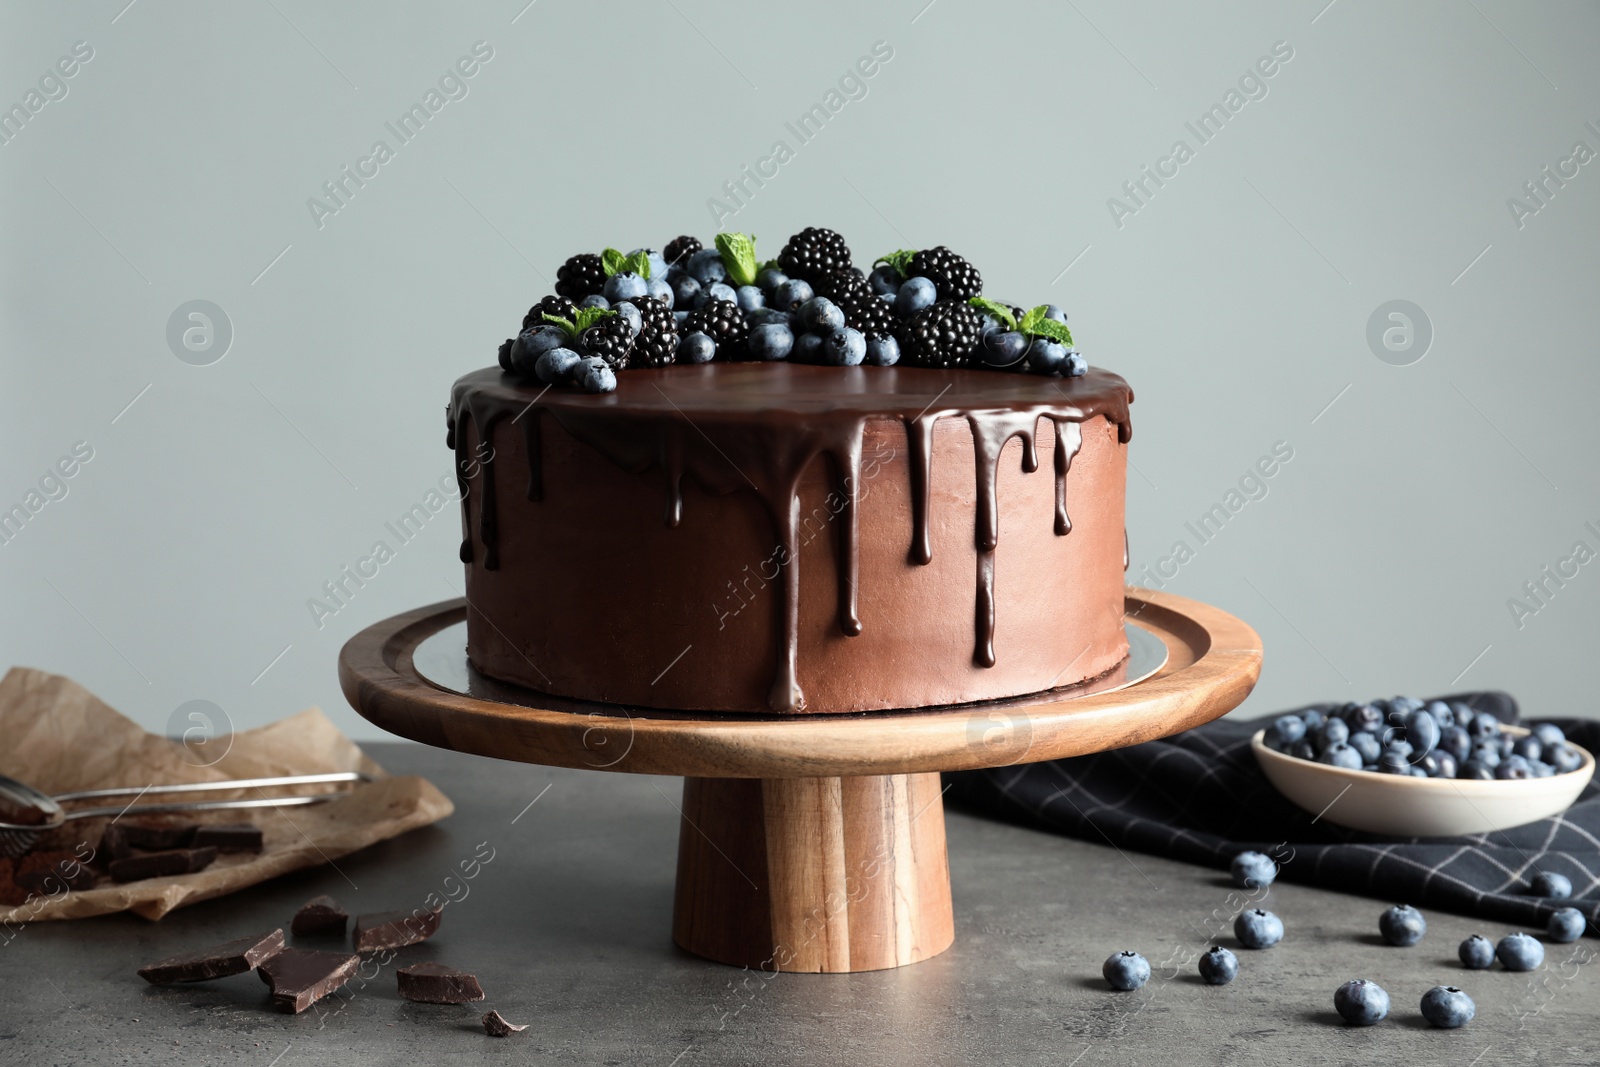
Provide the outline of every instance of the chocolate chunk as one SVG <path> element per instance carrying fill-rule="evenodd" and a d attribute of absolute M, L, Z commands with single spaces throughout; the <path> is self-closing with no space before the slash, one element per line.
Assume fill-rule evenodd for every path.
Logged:
<path fill-rule="evenodd" d="M 364 952 L 401 947 L 426 940 L 438 931 L 441 912 L 419 910 L 412 912 L 388 912 L 364 914 L 356 918 L 353 936 L 355 951 Z"/>
<path fill-rule="evenodd" d="M 295 915 L 291 924 L 291 932 L 297 936 L 333 935 L 343 937 L 349 916 L 332 896 L 323 895 L 314 898 L 303 905 Z"/>
<path fill-rule="evenodd" d="M 411 1001 L 440 1004 L 457 1004 L 484 1000 L 485 996 L 476 976 L 439 963 L 423 962 L 402 969 L 397 972 L 398 990 L 401 997 Z"/>
<path fill-rule="evenodd" d="M 114 880 L 120 883 L 199 872 L 209 866 L 216 858 L 217 848 L 207 847 L 134 854 L 128 857 L 112 861 L 109 865 L 109 873 Z"/>
<path fill-rule="evenodd" d="M 192 839 L 196 829 L 193 824 L 170 826 L 154 826 L 123 823 L 119 825 L 122 838 L 129 847 L 149 851 L 165 851 L 188 847 L 193 843 Z"/>
<path fill-rule="evenodd" d="M 263 981 L 270 986 L 272 1002 L 287 1011 L 298 1013 L 340 988 L 355 974 L 360 962 L 359 956 L 346 953 L 287 948 L 260 964 L 258 972 Z"/>
<path fill-rule="evenodd" d="M 17 886 L 30 893 L 46 896 L 57 896 L 69 890 L 84 890 L 92 888 L 95 882 L 95 874 L 74 856 L 56 861 L 45 867 L 25 870 L 19 865 L 13 879 Z"/>
<path fill-rule="evenodd" d="M 104 829 L 95 857 L 96 862 L 107 864 L 113 861 L 125 858 L 133 854 L 133 847 L 128 843 L 123 827 L 117 823 L 110 823 Z"/>
<path fill-rule="evenodd" d="M 192 847 L 214 846 L 221 852 L 243 852 L 260 853 L 263 849 L 263 831 L 252 823 L 218 825 L 202 825 L 195 828 L 192 838 L 188 843 Z"/>
<path fill-rule="evenodd" d="M 241 973 L 259 966 L 284 950 L 284 932 L 279 928 L 263 934 L 227 942 L 209 949 L 180 954 L 140 969 L 137 974 L 154 984 L 202 981 Z"/>
<path fill-rule="evenodd" d="M 489 1036 L 503 1038 L 509 1036 L 513 1033 L 522 1032 L 528 1028 L 527 1024 L 519 1025 L 510 1023 L 496 1011 L 491 1010 L 482 1017 L 482 1021 L 485 1031 Z"/>

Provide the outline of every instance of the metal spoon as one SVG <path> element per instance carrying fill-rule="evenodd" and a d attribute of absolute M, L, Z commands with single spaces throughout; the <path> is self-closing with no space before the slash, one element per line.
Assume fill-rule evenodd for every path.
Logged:
<path fill-rule="evenodd" d="M 191 783 L 162 786 L 124 787 L 79 791 L 52 796 L 18 780 L 0 775 L 0 814 L 24 821 L 0 821 L 0 855 L 16 858 L 27 852 L 39 835 L 72 820 L 128 814 L 150 814 L 308 805 L 347 795 L 344 791 L 315 795 L 238 800 L 186 801 L 132 806 L 90 808 L 67 812 L 61 806 L 63 802 L 155 793 L 164 794 L 191 793 L 287 785 L 371 781 L 370 776 L 359 772 L 331 772 L 316 774 Z"/>

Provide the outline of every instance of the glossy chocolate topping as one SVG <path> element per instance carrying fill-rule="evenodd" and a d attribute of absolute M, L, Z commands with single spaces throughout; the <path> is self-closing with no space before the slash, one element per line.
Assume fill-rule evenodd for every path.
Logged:
<path fill-rule="evenodd" d="M 906 531 L 908 561 L 925 565 L 932 561 L 929 487 L 934 423 L 960 417 L 969 427 L 974 450 L 976 583 L 973 663 L 995 666 L 994 557 L 1001 529 L 995 482 L 1001 453 L 1012 437 L 1022 441 L 1024 471 L 1038 468 L 1034 437 L 1041 418 L 1054 424 L 1055 534 L 1065 536 L 1072 530 L 1065 490 L 1067 474 L 1082 444 L 1082 422 L 1103 417 L 1116 426 L 1119 444 L 1129 441 L 1131 389 L 1119 375 L 1097 370 L 1077 379 L 1052 379 L 980 370 L 816 367 L 783 363 L 715 363 L 619 373 L 617 392 L 599 396 L 528 386 L 492 367 L 457 380 L 448 414 L 448 444 L 455 449 L 467 531 L 473 530 L 472 501 L 476 498 L 476 546 L 469 531 L 460 558 L 471 563 L 479 550 L 485 571 L 498 568 L 498 517 L 492 448 L 470 455 L 466 422 L 473 422 L 477 441 L 489 441 L 501 419 L 521 424 L 528 458 L 528 499 L 538 501 L 543 491 L 541 420 L 551 417 L 571 436 L 631 473 L 659 470 L 663 487 L 663 522 L 675 527 L 682 519 L 685 477 L 712 496 L 747 492 L 759 500 L 777 538 L 780 581 L 777 672 L 767 702 L 774 712 L 798 711 L 806 704 L 796 676 L 799 609 L 800 478 L 809 464 L 824 455 L 838 496 L 838 627 L 844 635 L 859 636 L 857 518 L 864 432 L 869 419 L 897 419 L 904 424 L 911 454 L 912 527 Z"/>

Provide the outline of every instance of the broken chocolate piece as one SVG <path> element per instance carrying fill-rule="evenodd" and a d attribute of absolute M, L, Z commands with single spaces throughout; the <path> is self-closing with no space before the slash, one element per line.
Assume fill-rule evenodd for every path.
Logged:
<path fill-rule="evenodd" d="M 353 954 L 292 948 L 286 948 L 259 965 L 258 972 L 263 981 L 270 986 L 272 1002 L 287 1011 L 298 1013 L 340 988 L 355 974 L 361 959 Z"/>
<path fill-rule="evenodd" d="M 105 826 L 95 857 L 96 861 L 104 864 L 133 855 L 133 848 L 128 842 L 122 826 L 114 822 Z"/>
<path fill-rule="evenodd" d="M 360 915 L 356 918 L 353 936 L 355 951 L 364 952 L 401 947 L 425 941 L 438 931 L 441 912 L 419 910 L 411 912 L 385 912 Z"/>
<path fill-rule="evenodd" d="M 295 915 L 291 924 L 291 932 L 297 936 L 333 935 L 343 937 L 349 916 L 332 896 L 323 895 L 314 898 L 303 905 Z"/>
<path fill-rule="evenodd" d="M 260 853 L 263 849 L 263 830 L 252 824 L 203 825 L 196 827 L 191 840 L 186 843 L 193 847 L 215 846 L 220 852 L 245 852 Z"/>
<path fill-rule="evenodd" d="M 508 1021 L 495 1010 L 491 1010 L 482 1017 L 482 1021 L 485 1031 L 489 1036 L 503 1038 L 515 1033 L 524 1031 L 529 1027 L 525 1024 L 521 1025 L 513 1024 Z"/>
<path fill-rule="evenodd" d="M 134 854 L 111 862 L 108 867 L 111 878 L 120 883 L 199 872 L 212 864 L 217 854 L 217 848 L 207 847 Z"/>
<path fill-rule="evenodd" d="M 484 1000 L 485 995 L 476 976 L 439 963 L 422 962 L 397 971 L 398 991 L 402 998 L 416 1002 L 442 1004 L 457 1004 Z"/>
<path fill-rule="evenodd" d="M 18 868 L 13 879 L 16 885 L 27 892 L 44 896 L 58 896 L 70 890 L 84 890 L 93 888 L 95 881 L 94 873 L 74 857 L 60 860 L 47 867 L 27 870 Z"/>
<path fill-rule="evenodd" d="M 203 981 L 238 974 L 257 967 L 284 950 L 284 932 L 279 928 L 263 934 L 235 940 L 204 950 L 180 954 L 140 969 L 137 973 L 149 982 L 156 984 Z"/>
<path fill-rule="evenodd" d="M 117 824 L 124 842 L 131 848 L 149 851 L 167 851 L 191 846 L 196 826 L 191 824 L 156 826 L 123 823 Z"/>

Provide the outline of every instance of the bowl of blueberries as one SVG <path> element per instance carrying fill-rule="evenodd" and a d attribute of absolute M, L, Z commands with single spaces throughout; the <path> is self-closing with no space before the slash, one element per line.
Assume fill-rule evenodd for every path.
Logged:
<path fill-rule="evenodd" d="M 1594 773 L 1595 760 L 1587 750 L 1567 740 L 1559 726 L 1545 722 L 1526 728 L 1511 726 L 1460 701 L 1424 701 L 1404 696 L 1281 717 L 1252 737 L 1252 749 L 1271 784 L 1296 805 L 1337 825 L 1387 836 L 1416 837 L 1453 836 L 1507 829 L 1559 813 L 1575 801 Z"/>

